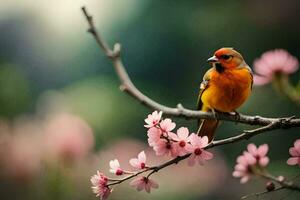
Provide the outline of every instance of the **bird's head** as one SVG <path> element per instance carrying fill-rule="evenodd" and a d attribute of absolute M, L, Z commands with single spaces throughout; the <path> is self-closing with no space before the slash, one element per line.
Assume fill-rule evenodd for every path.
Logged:
<path fill-rule="evenodd" d="M 209 58 L 207 61 L 213 64 L 217 64 L 217 63 L 221 64 L 222 67 L 226 69 L 232 69 L 237 68 L 242 65 L 244 64 L 244 60 L 241 54 L 233 49 L 234 48 L 225 48 L 225 47 L 220 49 L 215 52 L 213 57 Z"/>

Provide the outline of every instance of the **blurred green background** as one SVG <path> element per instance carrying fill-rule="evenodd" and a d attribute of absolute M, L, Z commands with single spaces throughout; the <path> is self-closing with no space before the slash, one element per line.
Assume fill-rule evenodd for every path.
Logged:
<path fill-rule="evenodd" d="M 94 132 L 95 145 L 89 155 L 96 164 L 90 165 L 80 163 L 69 167 L 44 167 L 38 176 L 31 183 L 16 182 L 5 176 L 0 181 L 0 199 L 95 199 L 90 189 L 89 177 L 99 168 L 108 169 L 107 161 L 116 158 L 125 147 L 116 145 L 125 140 L 131 139 L 141 146 L 127 158 L 132 157 L 144 148 L 147 136 L 143 120 L 150 111 L 133 99 L 119 90 L 119 82 L 110 62 L 99 49 L 92 37 L 86 33 L 87 23 L 81 12 L 81 6 L 85 5 L 93 16 L 98 29 L 102 35 L 111 45 L 115 42 L 120 42 L 123 48 L 122 57 L 132 80 L 146 95 L 163 104 L 174 106 L 179 102 L 188 108 L 195 108 L 199 84 L 204 73 L 209 67 L 205 61 L 220 47 L 233 47 L 242 53 L 247 63 L 251 66 L 254 59 L 258 57 L 265 51 L 276 48 L 285 48 L 293 55 L 300 58 L 300 31 L 299 14 L 300 2 L 296 0 L 274 0 L 216 1 L 192 0 L 187 1 L 171 0 L 49 0 L 39 1 L 31 0 L 0 0 L 0 118 L 13 126 L 21 118 L 32 119 L 41 121 L 51 112 L 64 110 L 79 116 L 87 122 Z M 110 199 L 184 199 L 188 200 L 205 199 L 237 199 L 245 194 L 264 190 L 264 181 L 254 180 L 242 186 L 231 175 L 236 159 L 249 142 L 269 144 L 271 162 L 269 168 L 274 174 L 292 177 L 299 173 L 299 168 L 287 166 L 288 149 L 299 136 L 297 128 L 289 130 L 279 130 L 235 144 L 218 147 L 215 151 L 222 168 L 218 176 L 211 172 L 211 185 L 205 186 L 205 182 L 195 180 L 191 183 L 185 181 L 185 189 L 178 190 L 172 184 L 180 185 L 181 179 L 176 178 L 178 173 L 184 175 L 189 168 L 183 168 L 175 173 L 156 178 L 161 185 L 160 189 L 150 195 L 135 192 L 133 188 L 118 185 Z M 254 87 L 251 98 L 239 111 L 245 114 L 272 117 L 299 115 L 300 109 L 285 97 L 279 95 L 269 86 Z M 239 133 L 250 126 L 224 122 L 217 132 L 217 138 L 223 138 Z M 299 199 L 299 195 L 285 191 L 259 197 L 263 199 Z M 186 126 L 191 130 L 196 130 L 196 122 L 179 119 L 174 119 L 179 126 Z M 116 146 L 115 153 L 108 154 L 106 160 L 101 157 L 103 151 L 108 151 L 112 146 Z M 299 79 L 299 72 L 290 77 L 294 83 Z M 208 170 L 199 166 L 198 171 Z M 168 168 L 160 173 L 167 173 Z"/>

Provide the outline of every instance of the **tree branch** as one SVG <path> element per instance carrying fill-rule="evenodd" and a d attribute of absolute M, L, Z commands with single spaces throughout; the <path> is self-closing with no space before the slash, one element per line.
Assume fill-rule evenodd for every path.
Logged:
<path fill-rule="evenodd" d="M 260 176 L 268 180 L 272 180 L 272 181 L 276 182 L 281 185 L 281 187 L 292 190 L 300 191 L 300 187 L 299 186 L 294 184 L 294 182 L 289 180 L 290 181 L 284 180 L 280 180 L 276 177 L 268 173 L 263 173 L 261 174 L 257 174 Z"/>
<path fill-rule="evenodd" d="M 241 140 L 246 140 L 254 136 L 262 133 L 272 129 L 277 124 L 273 123 L 272 124 L 259 128 L 251 130 L 247 130 L 240 134 L 239 135 L 220 140 L 217 140 L 210 143 L 205 149 L 210 149 L 214 147 L 232 143 L 235 143 Z M 176 164 L 177 164 L 183 160 L 187 159 L 191 154 L 186 154 L 186 155 L 179 157 L 174 158 L 166 162 L 156 166 L 150 167 L 144 170 L 137 172 L 126 177 L 118 180 L 113 180 L 116 181 L 108 185 L 109 186 L 118 184 L 130 179 L 140 174 L 150 171 L 146 178 L 148 178 L 153 174 L 171 165 Z M 269 174 L 258 174 L 261 176 L 279 183 L 281 185 L 281 189 L 287 188 L 286 189 L 296 190 L 300 191 L 300 190 L 299 186 L 293 185 L 295 184 L 291 181 L 281 181 L 276 178 L 276 177 L 272 176 Z M 254 194 L 250 194 L 253 195 L 261 194 L 262 193 L 256 193 Z"/>
<path fill-rule="evenodd" d="M 242 133 L 238 135 L 224 139 L 211 142 L 205 149 L 209 149 L 214 147 L 237 142 L 241 140 L 248 139 L 254 136 L 270 130 L 296 127 L 300 127 L 300 119 L 296 119 L 294 116 L 281 118 L 269 118 L 258 116 L 250 116 L 241 114 L 237 115 L 231 115 L 227 113 L 219 113 L 213 114 L 213 113 L 187 109 L 180 104 L 175 107 L 169 107 L 161 104 L 151 99 L 138 90 L 132 82 L 126 71 L 121 58 L 121 45 L 118 43 L 115 44 L 113 49 L 110 49 L 108 45 L 99 35 L 94 25 L 93 19 L 91 15 L 89 15 L 85 7 L 82 7 L 83 13 L 89 25 L 88 32 L 92 34 L 100 48 L 103 50 L 106 55 L 112 62 L 116 72 L 121 82 L 120 89 L 130 95 L 144 105 L 154 110 L 162 111 L 165 115 L 190 119 L 216 119 L 237 122 L 252 125 L 259 125 L 263 127 L 251 130 L 246 130 Z M 185 156 L 175 158 L 156 166 L 150 167 L 127 176 L 121 179 L 109 179 L 113 182 L 106 186 L 110 186 L 118 184 L 144 173 L 149 172 L 147 176 L 148 177 L 157 172 L 171 165 L 176 164 L 190 156 L 190 154 L 186 154 Z M 286 188 L 293 190 L 299 190 L 299 187 L 290 182 L 284 181 L 279 182 L 275 177 L 264 177 L 280 183 L 280 186 L 273 191 Z M 260 193 L 255 193 L 254 195 L 264 194 L 265 192 Z"/>
<path fill-rule="evenodd" d="M 284 187 L 280 186 L 271 191 L 267 190 L 266 190 L 262 192 L 253 193 L 248 195 L 242 196 L 241 199 L 243 200 L 254 196 L 259 197 L 261 195 L 268 194 L 266 193 L 274 192 L 279 190 L 286 189 Z"/>
<path fill-rule="evenodd" d="M 253 125 L 260 125 L 264 126 L 272 123 L 276 123 L 276 129 L 283 128 L 300 127 L 300 119 L 294 119 L 284 120 L 285 118 L 269 118 L 258 116 L 249 116 L 241 114 L 237 115 L 231 115 L 227 113 L 218 113 L 215 116 L 213 113 L 187 109 L 180 104 L 175 107 L 169 107 L 161 104 L 151 99 L 144 94 L 139 90 L 136 87 L 132 82 L 126 71 L 120 56 L 121 52 L 121 45 L 118 43 L 115 44 L 113 49 L 111 50 L 108 45 L 99 35 L 94 25 L 92 16 L 88 13 L 86 8 L 82 6 L 82 11 L 88 22 L 89 26 L 88 32 L 92 34 L 100 48 L 103 50 L 106 55 L 112 62 L 116 72 L 121 82 L 120 89 L 130 95 L 137 100 L 142 104 L 154 110 L 162 111 L 165 115 L 177 117 L 181 117 L 189 119 L 215 119 L 216 117 L 221 120 L 230 121 Z"/>

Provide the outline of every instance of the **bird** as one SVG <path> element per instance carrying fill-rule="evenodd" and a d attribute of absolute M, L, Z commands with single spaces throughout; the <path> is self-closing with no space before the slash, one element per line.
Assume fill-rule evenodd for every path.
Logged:
<path fill-rule="evenodd" d="M 232 48 L 224 47 L 215 51 L 214 55 L 206 61 L 211 64 L 211 68 L 206 72 L 201 83 L 198 97 L 197 106 L 198 110 L 206 112 L 213 112 L 215 117 L 217 112 L 229 113 L 238 115 L 237 109 L 248 99 L 252 91 L 253 79 L 252 71 L 248 64 L 245 61 L 242 55 L 237 51 Z M 215 119 L 203 119 L 198 122 L 199 126 L 197 133 L 200 137 L 207 136 L 210 143 L 214 138 L 215 131 L 219 124 L 219 120 Z"/>

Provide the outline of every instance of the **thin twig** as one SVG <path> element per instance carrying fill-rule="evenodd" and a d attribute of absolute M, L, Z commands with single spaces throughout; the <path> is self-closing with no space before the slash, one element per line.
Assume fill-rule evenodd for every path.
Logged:
<path fill-rule="evenodd" d="M 224 139 L 211 142 L 205 149 L 209 149 L 214 147 L 237 142 L 244 139 L 249 139 L 249 138 L 264 132 L 271 128 L 272 127 L 268 125 L 259 129 L 255 129 L 246 131 L 236 136 Z M 113 185 L 118 184 L 134 177 L 140 174 L 150 171 L 147 177 L 149 177 L 153 174 L 171 165 L 176 164 L 183 160 L 187 159 L 190 155 L 191 154 L 186 154 L 186 155 L 179 157 L 174 158 L 166 162 L 156 166 L 151 167 L 128 176 L 122 179 L 117 180 L 116 181 L 108 185 Z M 283 184 L 285 185 L 282 185 L 282 183 L 280 184 L 286 188 L 292 189 L 293 186 L 289 186 L 287 185 L 291 183 L 285 182 Z M 270 180 L 276 180 L 274 178 Z"/>
<path fill-rule="evenodd" d="M 284 189 L 288 189 L 294 191 L 300 191 L 300 187 L 298 185 L 294 184 L 293 179 L 287 180 L 282 180 L 277 177 L 274 176 L 266 172 L 261 172 L 263 173 L 256 173 L 256 175 L 260 176 L 268 180 L 270 180 L 279 184 L 281 186 L 279 186 L 273 190 L 267 190 L 262 192 L 250 194 L 245 196 L 241 197 L 241 199 L 245 199 L 254 196 L 259 196 L 268 193 Z"/>
<path fill-rule="evenodd" d="M 247 195 L 241 197 L 242 200 L 243 198 L 243 200 L 254 196 L 258 197 L 258 196 L 272 192 L 274 192 L 279 190 L 286 189 L 284 187 L 280 186 L 276 188 L 275 189 L 270 191 L 268 190 L 267 190 L 260 192 L 254 193 Z"/>
<path fill-rule="evenodd" d="M 276 125 L 277 126 L 279 125 L 276 123 L 281 123 L 279 122 L 275 123 L 271 123 L 267 125 L 266 126 L 251 130 L 246 130 L 242 133 L 238 135 L 224 139 L 214 141 L 210 143 L 209 148 L 213 147 L 227 144 L 236 142 L 242 140 L 247 139 L 247 140 L 254 136 L 259 134 L 270 130 L 275 129 Z"/>
<path fill-rule="evenodd" d="M 127 176 L 121 179 L 115 179 L 111 181 L 113 182 L 107 185 L 108 187 L 114 185 L 119 184 L 127 180 L 132 179 L 132 178 L 137 176 L 150 170 L 151 170 L 151 168 L 147 168 L 143 170 L 142 170 L 132 174 L 132 175 Z"/>
<path fill-rule="evenodd" d="M 297 185 L 295 185 L 293 181 L 289 180 L 281 180 L 274 176 L 270 174 L 266 173 L 260 173 L 262 174 L 257 174 L 260 176 L 268 180 L 271 180 L 278 183 L 279 184 L 284 188 L 292 190 L 300 191 L 300 187 Z"/>

